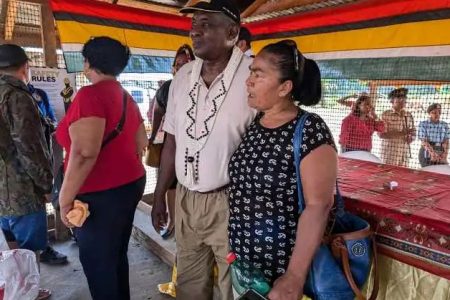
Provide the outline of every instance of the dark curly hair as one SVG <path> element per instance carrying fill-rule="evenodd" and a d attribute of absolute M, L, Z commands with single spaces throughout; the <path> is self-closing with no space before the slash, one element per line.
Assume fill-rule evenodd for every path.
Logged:
<path fill-rule="evenodd" d="M 409 89 L 401 87 L 403 88 L 398 88 L 393 90 L 388 94 L 388 98 L 392 100 L 394 98 L 406 98 L 408 93 L 408 90 Z"/>
<path fill-rule="evenodd" d="M 276 43 L 270 44 L 264 47 L 261 51 L 272 54 L 275 58 L 272 62 L 278 70 L 281 75 L 280 81 L 283 82 L 289 80 L 291 80 L 293 84 L 292 96 L 294 100 L 299 101 L 301 105 L 310 106 L 315 105 L 320 101 L 322 92 L 321 85 L 321 76 L 319 68 L 316 62 L 313 60 L 305 58 L 298 49 L 294 40 L 283 40 Z"/>
<path fill-rule="evenodd" d="M 90 67 L 106 75 L 118 76 L 126 67 L 130 56 L 129 48 L 113 38 L 103 36 L 101 37 L 96 37 L 92 38 L 87 42 L 84 45 L 82 52 L 84 59 L 89 63 Z"/>

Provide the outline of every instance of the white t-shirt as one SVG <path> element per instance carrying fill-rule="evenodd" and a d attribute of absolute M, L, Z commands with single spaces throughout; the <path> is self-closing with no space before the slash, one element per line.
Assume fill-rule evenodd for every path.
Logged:
<path fill-rule="evenodd" d="M 189 146 L 186 124 L 187 110 L 192 107 L 191 99 L 188 94 L 190 87 L 192 69 L 195 61 L 188 63 L 178 71 L 170 86 L 168 103 L 163 130 L 175 136 L 176 146 L 175 168 L 178 181 L 192 191 L 207 192 L 229 184 L 228 164 L 231 156 L 237 148 L 246 130 L 256 115 L 256 111 L 248 106 L 247 99 L 247 91 L 245 82 L 249 74 L 249 69 L 252 59 L 243 56 L 223 103 L 217 114 L 214 125 L 204 146 L 199 152 L 198 161 L 198 180 L 193 183 L 186 179 L 186 150 Z M 209 117 L 213 108 L 212 98 L 216 96 L 210 92 L 214 86 L 220 84 L 223 73 L 216 78 L 208 89 L 202 79 L 199 82 L 196 126 L 195 127 L 196 136 L 202 135 L 207 129 L 204 125 L 205 119 Z"/>
<path fill-rule="evenodd" d="M 249 57 L 253 57 L 254 55 L 254 54 L 251 48 L 247 50 L 244 52 L 245 55 Z"/>

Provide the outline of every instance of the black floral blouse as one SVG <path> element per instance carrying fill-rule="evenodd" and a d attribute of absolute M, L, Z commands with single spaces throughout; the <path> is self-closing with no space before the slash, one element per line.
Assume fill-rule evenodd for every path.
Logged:
<path fill-rule="evenodd" d="M 231 181 L 230 192 L 230 205 L 229 238 L 232 251 L 239 257 L 251 262 L 257 268 L 263 271 L 266 277 L 272 282 L 285 273 L 295 244 L 297 227 L 299 215 L 298 211 L 297 182 L 294 163 L 293 146 L 293 137 L 297 121 L 304 111 L 300 110 L 297 118 L 277 128 L 271 129 L 260 126 L 261 115 L 256 117 L 230 161 L 229 168 Z M 323 120 L 317 114 L 310 114 L 304 125 L 303 142 L 301 146 L 302 158 L 306 157 L 311 151 L 324 144 L 335 146 L 331 132 Z"/>

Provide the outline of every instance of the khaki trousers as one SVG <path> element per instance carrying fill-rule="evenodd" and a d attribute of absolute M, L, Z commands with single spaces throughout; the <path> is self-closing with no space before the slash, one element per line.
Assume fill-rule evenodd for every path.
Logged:
<path fill-rule="evenodd" d="M 177 184 L 175 212 L 176 217 L 175 228 L 177 251 L 177 284 L 176 289 L 177 299 L 184 300 L 212 300 L 214 287 L 213 268 L 214 260 L 218 266 L 218 284 L 220 296 L 219 300 L 232 300 L 233 297 L 229 267 L 226 261 L 226 256 L 229 252 L 228 229 L 229 208 L 227 192 L 223 191 L 210 193 L 200 193 L 191 191 L 181 185 Z"/>

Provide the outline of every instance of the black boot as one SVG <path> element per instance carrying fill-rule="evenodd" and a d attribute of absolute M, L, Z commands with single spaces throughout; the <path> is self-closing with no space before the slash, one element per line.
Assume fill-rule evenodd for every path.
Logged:
<path fill-rule="evenodd" d="M 67 256 L 60 253 L 49 246 L 47 246 L 47 247 L 40 255 L 40 262 L 45 263 L 51 264 L 52 265 L 63 264 L 67 263 Z"/>

